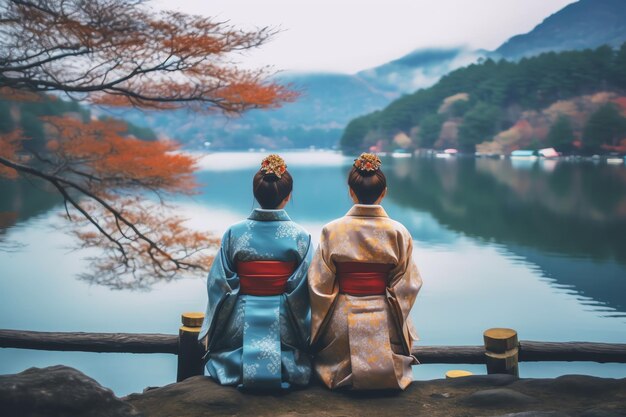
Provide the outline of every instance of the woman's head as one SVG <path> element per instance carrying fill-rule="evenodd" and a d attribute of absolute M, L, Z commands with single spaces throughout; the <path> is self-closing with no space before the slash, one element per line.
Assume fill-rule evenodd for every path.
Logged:
<path fill-rule="evenodd" d="M 381 164 L 380 160 L 375 154 L 363 153 L 360 157 L 356 159 L 348 177 L 348 184 L 356 200 L 361 204 L 374 204 L 382 197 L 386 191 L 386 177 L 380 168 Z"/>
<path fill-rule="evenodd" d="M 265 158 L 261 163 L 261 167 L 255 175 L 253 179 L 253 193 L 255 198 L 263 209 L 277 209 L 284 201 L 288 200 L 293 188 L 293 180 L 290 174 L 286 169 L 287 167 L 283 159 L 279 155 L 272 154 Z"/>

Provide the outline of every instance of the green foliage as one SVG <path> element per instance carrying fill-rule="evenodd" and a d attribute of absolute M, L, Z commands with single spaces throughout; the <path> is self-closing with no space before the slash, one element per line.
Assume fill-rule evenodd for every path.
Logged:
<path fill-rule="evenodd" d="M 438 138 L 440 134 L 443 123 L 445 120 L 444 116 L 437 114 L 432 114 L 424 117 L 419 125 L 419 137 L 418 146 L 422 148 L 432 148 L 434 144 Z"/>
<path fill-rule="evenodd" d="M 46 142 L 46 133 L 42 116 L 61 116 L 70 114 L 81 119 L 84 123 L 91 119 L 91 111 L 76 101 L 65 101 L 53 96 L 40 95 L 39 101 L 12 101 L 0 100 L 0 132 L 7 133 L 17 128 L 21 129 L 24 137 L 28 139 L 24 143 L 25 147 L 33 151 L 40 151 L 44 149 Z M 150 129 L 128 123 L 128 133 L 140 139 L 151 141 L 157 139 L 156 133 Z M 13 106 L 20 117 L 15 121 L 10 111 Z"/>
<path fill-rule="evenodd" d="M 491 140 L 493 136 L 498 130 L 501 111 L 497 106 L 483 102 L 478 102 L 472 109 L 467 112 L 459 129 L 459 146 L 463 151 L 472 152 L 475 150 L 475 145 L 488 140 Z"/>
<path fill-rule="evenodd" d="M 463 117 L 467 111 L 471 108 L 471 104 L 469 100 L 458 100 L 453 103 L 452 104 L 449 111 L 451 116 L 454 117 Z"/>
<path fill-rule="evenodd" d="M 343 151 L 352 152 L 358 151 L 363 148 L 362 142 L 365 136 L 371 128 L 371 123 L 369 117 L 360 117 L 362 118 L 357 118 L 351 121 L 346 127 L 340 141 L 340 146 Z"/>
<path fill-rule="evenodd" d="M 617 53 L 615 57 L 611 75 L 611 82 L 623 89 L 626 89 L 626 70 L 623 69 L 626 68 L 626 42 L 621 47 Z"/>
<path fill-rule="evenodd" d="M 618 145 L 620 140 L 626 137 L 626 118 L 621 115 L 619 110 L 615 104 L 611 103 L 607 103 L 591 115 L 585 126 L 583 133 L 583 143 L 585 148 L 590 151 L 595 152 L 599 151 L 604 144 L 614 146 Z"/>
<path fill-rule="evenodd" d="M 156 133 L 151 129 L 147 127 L 141 127 L 128 122 L 127 123 L 127 132 L 132 135 L 139 139 L 147 141 L 153 141 L 157 139 Z"/>
<path fill-rule="evenodd" d="M 460 136 L 461 146 L 468 150 L 494 133 L 494 128 L 510 124 L 504 111 L 496 112 L 493 108 L 504 109 L 513 105 L 525 110 L 536 110 L 544 108 L 556 101 L 599 91 L 615 90 L 622 91 L 626 89 L 626 43 L 616 50 L 606 46 L 594 49 L 556 53 L 552 52 L 514 62 L 487 60 L 449 73 L 433 86 L 402 97 L 391 103 L 381 111 L 360 117 L 358 125 L 348 124 L 341 141 L 341 147 L 348 145 L 354 148 L 360 148 L 366 136 L 373 131 L 380 132 L 383 136 L 390 137 L 398 131 L 408 132 L 429 116 L 436 115 L 439 107 L 445 98 L 458 93 L 467 93 L 471 99 L 467 102 L 460 102 L 453 107 L 452 117 L 464 117 L 463 132 Z M 478 114 L 479 110 L 489 111 L 484 115 Z"/>
<path fill-rule="evenodd" d="M 551 127 L 547 137 L 547 143 L 551 146 L 560 151 L 564 151 L 569 152 L 572 148 L 572 143 L 574 139 L 574 134 L 571 123 L 570 118 L 561 114 Z"/>
<path fill-rule="evenodd" d="M 16 106 L 20 115 L 19 122 L 19 127 L 22 129 L 24 137 L 29 139 L 24 144 L 25 147 L 34 151 L 41 151 L 45 146 L 46 141 L 44 124 L 40 118 L 44 116 L 59 116 L 71 113 L 79 115 L 84 122 L 90 119 L 90 111 L 82 106 L 76 101 L 65 101 L 53 96 L 40 95 L 39 101 L 20 101 L 6 104 Z M 0 107 L 0 112 L 4 111 Z"/>

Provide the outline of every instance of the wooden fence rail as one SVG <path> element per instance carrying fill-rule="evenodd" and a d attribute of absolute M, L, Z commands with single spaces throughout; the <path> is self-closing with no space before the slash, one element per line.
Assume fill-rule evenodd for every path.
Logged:
<path fill-rule="evenodd" d="M 487 364 L 488 373 L 505 373 L 518 374 L 517 362 L 558 361 L 587 361 L 603 363 L 626 363 L 626 344 L 582 342 L 557 342 L 517 341 L 517 333 L 509 329 L 491 329 L 485 332 L 485 346 L 414 346 L 413 353 L 422 364 Z M 107 352 L 130 353 L 161 353 L 178 355 L 178 373 L 177 380 L 182 380 L 190 376 L 202 374 L 201 349 L 196 341 L 200 323 L 197 316 L 192 319 L 183 317 L 183 324 L 178 335 L 167 334 L 58 332 L 46 332 L 0 329 L 0 348 L 12 348 L 57 351 Z M 510 331 L 500 340 L 488 340 L 490 335 L 499 335 L 502 330 Z"/>
<path fill-rule="evenodd" d="M 44 332 L 0 329 L 0 348 L 13 348 L 58 351 L 66 351 L 134 353 L 155 353 L 178 354 L 178 336 L 173 334 L 110 333 L 58 332 Z M 581 361 L 626 363 L 626 344 L 581 342 L 553 342 L 519 341 L 519 361 L 529 362 L 544 361 Z M 414 346 L 413 353 L 422 364 L 485 364 L 485 350 L 484 346 Z"/>
<path fill-rule="evenodd" d="M 0 332 L 0 348 L 14 348 L 55 351 L 66 351 L 136 353 L 161 353 L 178 354 L 178 336 L 166 334 L 116 333 L 52 332 L 25 331 L 19 330 L 2 330 Z"/>
<path fill-rule="evenodd" d="M 525 341 L 521 340 L 519 344 L 519 362 L 566 361 L 574 361 L 608 363 L 626 363 L 626 344 L 582 342 L 553 342 Z M 485 346 L 417 346 L 413 348 L 413 353 L 422 364 L 485 364 Z"/>
<path fill-rule="evenodd" d="M 521 341 L 519 357 L 521 361 L 529 362 L 546 361 L 589 361 L 601 363 L 626 363 L 626 344 L 608 343 L 572 342 L 549 342 Z"/>

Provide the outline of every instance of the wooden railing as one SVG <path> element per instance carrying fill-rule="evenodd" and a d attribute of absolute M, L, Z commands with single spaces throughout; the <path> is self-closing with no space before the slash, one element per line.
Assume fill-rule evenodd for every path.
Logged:
<path fill-rule="evenodd" d="M 112 333 L 56 332 L 44 332 L 0 329 L 0 348 L 12 348 L 57 351 L 109 352 L 128 353 L 161 353 L 178 355 L 178 381 L 203 373 L 202 355 L 204 349 L 196 342 L 202 321 L 202 313 L 184 313 L 183 322 L 178 335 L 168 334 Z M 413 346 L 413 353 L 422 364 L 486 364 L 488 373 L 503 373 L 518 374 L 517 362 L 558 361 L 580 361 L 626 363 L 626 344 L 610 343 L 517 341 L 517 333 L 509 329 L 490 329 L 484 332 L 485 346 Z"/>
<path fill-rule="evenodd" d="M 626 363 L 626 344 L 585 342 L 557 342 L 519 341 L 519 362 L 561 361 L 574 361 L 608 363 Z M 416 346 L 413 350 L 414 355 L 424 364 L 444 363 L 449 364 L 484 364 L 485 346 Z"/>

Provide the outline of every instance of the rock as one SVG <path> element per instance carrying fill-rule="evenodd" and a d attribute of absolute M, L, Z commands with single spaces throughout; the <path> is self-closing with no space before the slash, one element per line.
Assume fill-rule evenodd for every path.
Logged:
<path fill-rule="evenodd" d="M 305 389 L 276 393 L 244 393 L 232 387 L 224 387 L 205 377 L 194 377 L 184 381 L 142 394 L 131 395 L 125 399 L 148 416 L 170 416 L 185 417 L 209 415 L 213 416 L 240 415 L 271 416 L 275 415 L 286 416 L 366 416 L 378 417 L 386 415 L 414 415 L 425 411 L 427 415 L 451 415 L 445 413 L 459 410 L 456 402 L 450 400 L 442 394 L 454 395 L 446 390 L 438 390 L 436 386 L 424 381 L 414 384 L 405 391 L 381 391 L 359 392 L 346 390 L 340 391 L 331 391 L 318 384 L 313 384 Z M 431 409 L 436 409 L 437 414 L 431 413 Z"/>
<path fill-rule="evenodd" d="M 304 389 L 276 392 L 243 392 L 235 388 L 221 386 L 207 377 L 194 377 L 181 382 L 151 389 L 122 398 L 116 398 L 111 391 L 100 386 L 97 382 L 72 368 L 58 366 L 42 369 L 33 368 L 18 374 L 0 376 L 0 416 L 5 417 L 111 417 L 186 417 L 248 415 L 257 416 L 301 417 L 308 416 L 332 417 L 347 416 L 378 417 L 390 415 L 441 417 L 499 416 L 504 417 L 608 417 L 626 416 L 626 379 L 609 379 L 574 376 L 554 379 L 520 379 L 496 375 L 467 377 L 450 380 L 415 381 L 406 391 L 383 391 L 357 392 L 348 390 L 330 391 L 317 382 Z"/>
<path fill-rule="evenodd" d="M 548 389 L 555 393 L 580 397 L 581 396 L 595 396 L 607 394 L 617 390 L 623 389 L 623 381 L 615 379 L 604 378 L 582 375 L 567 375 L 552 379 L 531 379 L 521 380 L 515 384 L 518 388 L 523 386 L 527 386 L 531 389 L 539 390 L 544 389 Z"/>
<path fill-rule="evenodd" d="M 566 375 L 554 379 L 555 391 L 581 396 L 595 396 L 599 394 L 605 394 L 620 389 L 619 384 L 619 380 L 582 375 Z"/>
<path fill-rule="evenodd" d="M 622 413 L 614 410 L 596 409 L 592 409 L 582 412 L 578 417 L 626 417 L 626 413 Z"/>
<path fill-rule="evenodd" d="M 30 368 L 18 374 L 10 375 L 0 375 L 0 414 L 4 417 L 62 417 L 128 417 L 137 417 L 142 416 L 134 407 L 116 397 L 111 390 L 103 387 L 94 380 L 75 369 L 60 365 L 44 368 Z"/>
<path fill-rule="evenodd" d="M 530 404 L 536 400 L 532 397 L 510 389 L 502 388 L 486 390 L 477 391 L 460 400 L 465 404 L 475 407 L 509 407 Z"/>
<path fill-rule="evenodd" d="M 510 417 L 580 417 L 580 410 L 603 409 L 621 410 L 626 405 L 626 380 L 594 379 L 588 383 L 611 389 L 602 395 L 578 397 L 562 392 L 564 382 L 556 379 L 521 380 L 504 376 L 489 375 L 462 378 L 462 384 L 456 380 L 415 381 L 405 392 L 374 392 L 330 391 L 316 383 L 305 389 L 276 393 L 244 393 L 234 388 L 221 386 L 206 377 L 194 377 L 180 383 L 130 396 L 125 399 L 148 417 L 179 417 L 247 415 L 264 416 L 350 416 L 421 415 L 430 417 L 457 416 L 496 415 Z M 615 412 L 610 416 L 616 416 L 621 413 Z M 591 414 L 585 417 L 597 417 Z"/>

